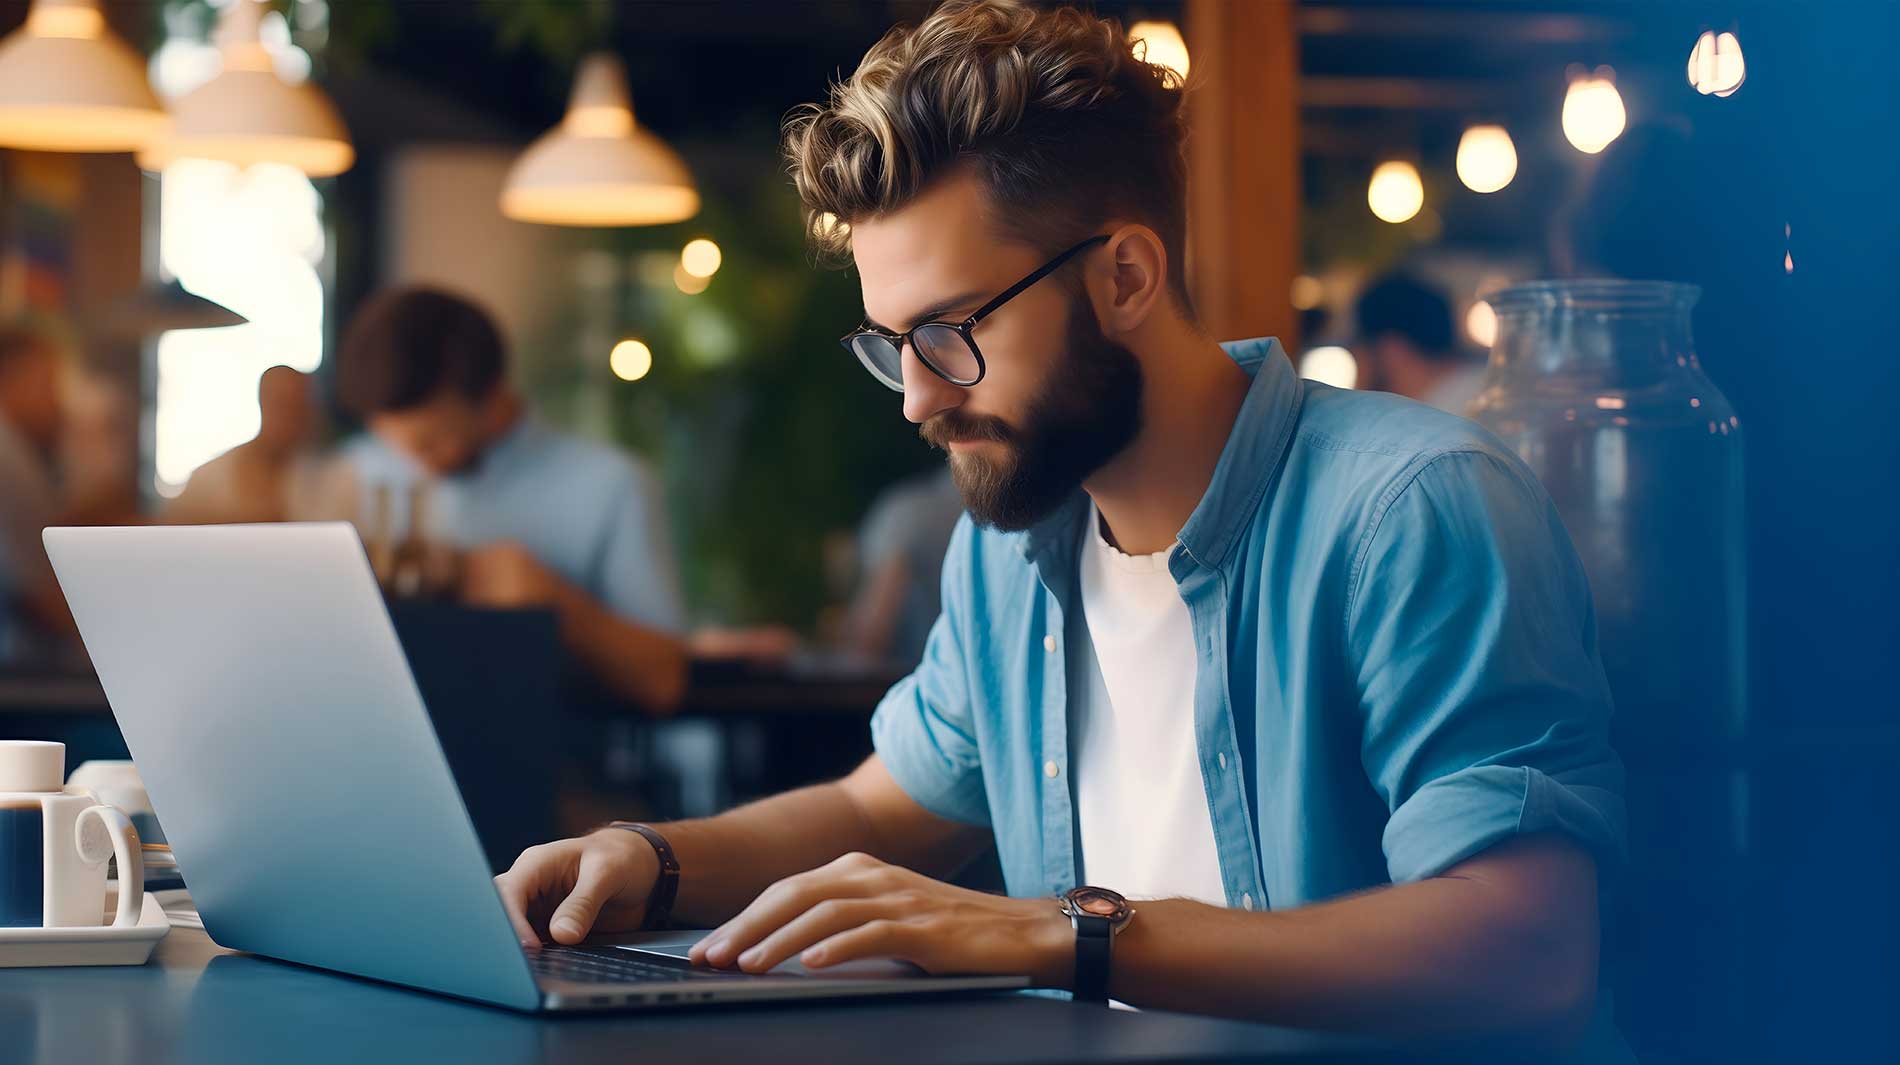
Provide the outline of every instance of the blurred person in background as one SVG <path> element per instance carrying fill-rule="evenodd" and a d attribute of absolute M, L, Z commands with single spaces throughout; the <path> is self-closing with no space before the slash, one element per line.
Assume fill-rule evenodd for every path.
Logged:
<path fill-rule="evenodd" d="M 428 527 L 419 531 L 463 550 L 460 595 L 473 605 L 501 608 L 548 608 L 558 616 L 564 644 L 604 685 L 658 713 L 676 707 L 686 684 L 688 646 L 680 635 L 685 620 L 670 529 L 657 479 L 631 455 L 559 431 L 536 418 L 507 376 L 507 355 L 497 327 L 481 307 L 434 287 L 403 286 L 372 296 L 351 321 L 339 345 L 336 374 L 339 399 L 370 431 L 342 448 L 360 492 L 386 492 L 391 500 L 409 499 L 416 484 L 431 482 Z"/>
<path fill-rule="evenodd" d="M 920 660 L 927 637 L 941 610 L 940 583 L 943 559 L 964 506 L 947 466 L 902 480 L 884 491 L 870 507 L 859 535 L 856 589 L 844 620 L 843 649 L 854 656 L 911 668 Z"/>
<path fill-rule="evenodd" d="M 194 470 L 181 494 L 165 508 L 164 519 L 176 523 L 240 523 L 285 521 L 293 516 L 293 499 L 301 494 L 297 484 L 314 476 L 312 449 L 320 424 L 311 377 L 280 364 L 265 371 L 259 378 L 260 427 L 255 437 Z"/>
<path fill-rule="evenodd" d="M 1359 365 L 1358 389 L 1392 392 L 1462 417 L 1481 390 L 1485 363 L 1465 356 L 1456 343 L 1451 305 L 1441 292 L 1409 275 L 1390 274 L 1374 281 L 1358 299 L 1356 314 L 1361 342 L 1353 349 Z"/>
<path fill-rule="evenodd" d="M 138 490 L 141 419 L 136 387 L 120 376 L 82 365 L 69 365 L 62 384 L 63 426 L 57 466 L 62 500 L 61 525 L 132 525 L 146 522 Z"/>
<path fill-rule="evenodd" d="M 48 647 L 70 642 L 77 633 L 42 546 L 42 529 L 61 522 L 62 509 L 55 471 L 55 458 L 64 426 L 64 409 L 61 400 L 62 356 L 58 345 L 48 335 L 24 327 L 0 327 L 0 662 L 15 662 L 42 654 Z"/>

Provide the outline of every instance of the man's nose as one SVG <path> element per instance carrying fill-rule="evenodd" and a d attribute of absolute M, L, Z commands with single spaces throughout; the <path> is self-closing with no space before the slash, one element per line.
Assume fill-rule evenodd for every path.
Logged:
<path fill-rule="evenodd" d="M 965 390 L 944 380 L 923 365 L 907 342 L 899 359 L 905 390 L 903 408 L 905 417 L 912 423 L 921 424 L 934 414 L 962 405 Z"/>

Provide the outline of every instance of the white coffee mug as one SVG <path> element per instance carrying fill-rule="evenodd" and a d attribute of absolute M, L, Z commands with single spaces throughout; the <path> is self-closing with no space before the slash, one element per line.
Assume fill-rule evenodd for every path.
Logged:
<path fill-rule="evenodd" d="M 143 905 L 143 864 L 139 836 L 129 817 L 122 810 L 98 802 L 91 792 L 79 787 L 64 787 L 64 744 L 53 742 L 0 740 L 0 927 L 71 927 L 100 925 L 103 916 L 107 862 L 116 857 L 120 874 L 115 926 L 137 924 Z"/>

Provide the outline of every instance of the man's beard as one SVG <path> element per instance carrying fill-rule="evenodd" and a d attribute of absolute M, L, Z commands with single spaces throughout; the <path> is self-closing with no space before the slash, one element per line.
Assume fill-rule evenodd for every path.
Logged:
<path fill-rule="evenodd" d="M 991 441 L 1002 453 L 999 458 L 973 451 L 950 454 L 951 474 L 973 521 L 1005 532 L 1033 527 L 1074 494 L 1084 480 L 1121 452 L 1136 437 L 1141 425 L 1142 371 L 1135 354 L 1105 337 L 1086 299 L 1079 297 L 1071 301 L 1066 345 L 1038 394 L 1029 402 L 1020 428 L 993 416 L 972 416 L 953 408 L 933 416 L 920 427 L 920 435 L 931 445 L 947 451 L 950 441 Z"/>

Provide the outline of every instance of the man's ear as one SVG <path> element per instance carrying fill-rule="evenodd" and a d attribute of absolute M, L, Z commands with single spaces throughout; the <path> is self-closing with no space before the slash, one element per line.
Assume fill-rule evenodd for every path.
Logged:
<path fill-rule="evenodd" d="M 1177 266 L 1169 261 L 1165 247 L 1157 234 L 1145 225 L 1132 224 L 1117 229 L 1098 254 L 1100 260 L 1090 268 L 1088 285 L 1098 320 L 1105 334 L 1126 334 L 1138 328 L 1161 306 L 1166 294 L 1168 272 Z"/>

